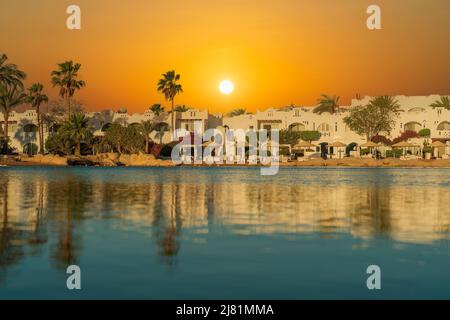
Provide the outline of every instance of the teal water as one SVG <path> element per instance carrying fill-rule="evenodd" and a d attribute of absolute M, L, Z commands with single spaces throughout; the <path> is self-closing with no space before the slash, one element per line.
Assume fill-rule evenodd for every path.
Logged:
<path fill-rule="evenodd" d="M 450 169 L 320 168 L 281 168 L 279 174 L 272 177 L 260 176 L 257 168 L 0 168 L 0 299 L 123 299 L 333 299 L 450 298 Z M 66 267 L 72 264 L 80 265 L 82 291 L 69 291 L 66 287 Z M 382 290 L 371 291 L 366 288 L 366 267 L 373 264 L 380 265 Z"/>

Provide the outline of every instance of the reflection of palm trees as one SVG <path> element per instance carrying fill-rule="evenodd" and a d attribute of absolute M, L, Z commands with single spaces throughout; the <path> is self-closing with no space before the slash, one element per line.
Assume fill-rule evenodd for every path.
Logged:
<path fill-rule="evenodd" d="M 11 245 L 11 241 L 15 238 L 15 232 L 8 225 L 8 179 L 0 184 L 0 190 L 3 195 L 2 200 L 2 217 L 0 231 L 0 283 L 3 280 L 7 267 L 16 263 L 20 260 L 23 255 L 23 252 L 20 247 Z"/>
<path fill-rule="evenodd" d="M 45 184 L 41 181 L 36 181 L 36 192 L 35 197 L 37 197 L 36 218 L 35 223 L 33 227 L 33 231 L 28 242 L 33 248 L 33 254 L 37 254 L 40 249 L 43 247 L 39 246 L 48 242 L 48 238 L 45 217 L 44 198 L 45 188 Z"/>
<path fill-rule="evenodd" d="M 53 251 L 52 255 L 56 268 L 65 268 L 69 265 L 74 264 L 78 264 L 78 255 L 80 251 L 80 246 L 81 240 L 79 234 L 75 233 L 75 227 L 84 217 L 86 205 L 89 200 L 89 195 L 93 193 L 92 185 L 84 183 L 84 181 L 78 177 L 70 177 L 49 185 L 48 199 L 59 199 L 58 203 L 52 202 L 47 204 L 52 206 L 50 211 L 55 212 L 57 216 L 53 217 L 55 221 L 58 235 L 58 241 Z"/>
<path fill-rule="evenodd" d="M 159 254 L 165 258 L 164 261 L 169 264 L 175 262 L 172 258 L 178 254 L 180 247 L 179 236 L 182 228 L 181 213 L 178 202 L 179 192 L 179 184 L 170 184 L 170 185 L 159 183 L 158 185 L 159 189 L 157 203 L 157 210 L 155 210 L 155 214 L 153 226 L 154 226 L 157 243 L 160 248 Z M 168 204 L 166 199 L 164 197 L 164 192 L 169 189 L 170 195 L 170 201 Z"/>
<path fill-rule="evenodd" d="M 391 218 L 390 197 L 390 193 L 388 189 L 379 186 L 368 189 L 369 196 L 367 197 L 370 201 L 372 224 L 375 233 L 378 234 L 388 235 L 391 231 Z"/>

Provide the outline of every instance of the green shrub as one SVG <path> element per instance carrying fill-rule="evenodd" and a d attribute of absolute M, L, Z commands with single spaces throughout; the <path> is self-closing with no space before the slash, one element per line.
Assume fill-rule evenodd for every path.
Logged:
<path fill-rule="evenodd" d="M 432 153 L 432 151 L 433 151 L 431 146 L 426 146 L 423 148 L 423 152 L 424 154 L 427 153 Z"/>
<path fill-rule="evenodd" d="M 370 153 L 370 151 L 367 147 L 366 149 L 361 149 L 360 154 L 361 155 L 366 155 Z"/>
<path fill-rule="evenodd" d="M 279 133 L 279 138 L 280 144 L 289 144 L 293 146 L 298 143 L 300 139 L 304 141 L 315 141 L 319 140 L 321 136 L 320 132 L 316 131 L 299 131 L 281 130 Z"/>
<path fill-rule="evenodd" d="M 11 146 L 10 144 L 5 138 L 1 137 L 0 138 L 0 154 L 11 154 L 17 151 L 16 150 L 16 149 Z M 0 132 L 1 134 L 1 129 Z"/>
<path fill-rule="evenodd" d="M 432 136 L 431 135 L 431 130 L 426 128 L 422 129 L 418 132 L 418 134 L 419 136 L 424 138 Z"/>
<path fill-rule="evenodd" d="M 59 129 L 56 133 L 50 134 L 45 142 L 45 147 L 48 152 L 52 154 L 65 155 L 71 154 L 73 149 L 73 143 L 63 131 L 62 129 Z"/>
<path fill-rule="evenodd" d="M 320 132 L 316 131 L 304 131 L 300 132 L 300 139 L 304 140 L 305 141 L 315 141 L 319 140 L 321 136 Z"/>
<path fill-rule="evenodd" d="M 280 147 L 279 154 L 279 155 L 288 156 L 290 155 L 289 148 L 283 147 L 281 149 Z"/>
<path fill-rule="evenodd" d="M 390 158 L 394 157 L 392 158 L 398 158 L 402 156 L 403 154 L 403 150 L 399 149 L 395 149 L 391 150 L 387 150 L 386 153 L 386 157 Z"/>
<path fill-rule="evenodd" d="M 292 146 L 296 144 L 301 137 L 301 132 L 292 131 L 288 130 L 281 130 L 279 133 L 279 143 L 282 144 L 289 144 Z"/>
<path fill-rule="evenodd" d="M 159 156 L 166 157 L 171 157 L 171 155 L 173 147 L 170 145 L 167 144 L 165 145 L 161 148 L 160 154 L 159 152 Z"/>

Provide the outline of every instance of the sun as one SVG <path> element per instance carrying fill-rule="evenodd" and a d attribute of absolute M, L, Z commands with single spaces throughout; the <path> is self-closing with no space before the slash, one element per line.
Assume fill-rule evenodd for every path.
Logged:
<path fill-rule="evenodd" d="M 231 94 L 234 90 L 234 83 L 229 80 L 222 80 L 219 85 L 219 89 L 221 93 L 227 95 Z"/>

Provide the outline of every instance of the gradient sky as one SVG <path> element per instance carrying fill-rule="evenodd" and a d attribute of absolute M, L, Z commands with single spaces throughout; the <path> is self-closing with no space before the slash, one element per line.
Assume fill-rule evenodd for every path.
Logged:
<path fill-rule="evenodd" d="M 321 93 L 338 94 L 346 104 L 356 95 L 400 94 L 411 95 L 450 94 L 450 1 L 446 0 L 275 0 L 81 0 L 0 0 L 0 52 L 4 52 L 28 74 L 27 84 L 38 81 L 44 83 L 51 98 L 57 98 L 58 91 L 50 86 L 50 73 L 58 62 L 70 59 L 82 63 L 81 77 L 88 85 L 75 97 L 90 110 L 125 107 L 131 112 L 142 112 L 152 104 L 160 102 L 168 105 L 156 90 L 156 83 L 163 72 L 174 68 L 181 75 L 185 92 L 175 102 L 208 110 L 212 113 L 226 112 L 238 107 L 254 110 L 291 104 L 313 105 Z M 381 6 L 383 31 L 369 31 L 366 27 L 366 10 L 369 4 L 377 4 Z M 66 28 L 66 7 L 71 4 L 80 5 L 82 12 L 82 30 L 72 32 Z M 230 79 L 235 83 L 236 91 L 230 96 L 221 95 L 217 88 L 221 79 Z"/>

